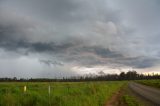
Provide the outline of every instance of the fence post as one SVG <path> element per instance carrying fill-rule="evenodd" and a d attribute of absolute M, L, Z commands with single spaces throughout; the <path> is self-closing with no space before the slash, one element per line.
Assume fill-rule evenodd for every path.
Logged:
<path fill-rule="evenodd" d="M 27 90 L 27 88 L 25 84 L 24 89 L 24 94 Z"/>
<path fill-rule="evenodd" d="M 49 84 L 48 89 L 49 101 L 49 106 L 51 106 L 50 99 L 50 94 L 51 92 L 50 85 Z"/>
<path fill-rule="evenodd" d="M 48 87 L 48 92 L 50 96 L 50 84 Z"/>

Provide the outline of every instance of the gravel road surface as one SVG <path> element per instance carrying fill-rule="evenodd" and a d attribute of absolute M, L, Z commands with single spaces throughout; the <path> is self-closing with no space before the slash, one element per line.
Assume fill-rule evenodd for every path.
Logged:
<path fill-rule="evenodd" d="M 133 91 L 141 96 L 146 99 L 150 101 L 156 105 L 156 106 L 160 106 L 160 90 L 155 88 L 140 84 L 134 82 L 130 82 L 129 85 L 129 86 Z"/>

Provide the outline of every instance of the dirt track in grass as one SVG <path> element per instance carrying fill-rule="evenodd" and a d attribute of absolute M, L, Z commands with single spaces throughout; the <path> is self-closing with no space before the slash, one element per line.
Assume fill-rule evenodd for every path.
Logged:
<path fill-rule="evenodd" d="M 108 100 L 104 106 L 128 106 L 123 102 L 122 97 L 124 93 L 124 88 L 121 88 L 118 92 L 114 93 L 112 97 Z"/>

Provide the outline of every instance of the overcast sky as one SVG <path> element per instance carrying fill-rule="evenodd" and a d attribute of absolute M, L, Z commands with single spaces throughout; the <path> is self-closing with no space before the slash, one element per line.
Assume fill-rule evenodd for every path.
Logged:
<path fill-rule="evenodd" d="M 98 74 L 98 72 L 102 71 L 106 73 L 116 73 L 133 69 L 140 73 L 149 72 L 160 72 L 160 32 L 160 0 L 0 0 L 0 77 L 11 77 L 15 76 L 18 77 L 47 77 L 51 78 L 55 77 L 81 75 L 91 73 Z"/>

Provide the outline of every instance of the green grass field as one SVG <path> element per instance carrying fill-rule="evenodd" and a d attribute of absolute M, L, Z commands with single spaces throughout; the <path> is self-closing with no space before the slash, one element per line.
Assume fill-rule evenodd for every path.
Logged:
<path fill-rule="evenodd" d="M 154 87 L 159 88 L 160 88 L 160 79 L 155 79 L 157 80 L 139 80 L 135 82 L 137 82 L 145 85 Z"/>
<path fill-rule="evenodd" d="M 127 106 L 144 106 L 138 102 L 135 97 L 134 97 L 130 95 L 127 95 L 127 94 L 123 96 L 123 99 Z"/>
<path fill-rule="evenodd" d="M 45 82 L 47 83 L 42 82 L 36 83 L 28 82 L 12 82 L 0 83 L 0 106 L 103 106 L 106 102 L 112 95 L 112 94 L 120 89 L 127 82 L 119 81 L 108 81 L 104 82 L 50 82 L 52 83 Z M 27 90 L 28 91 L 24 92 L 24 88 L 25 84 L 27 86 Z M 50 84 L 50 96 L 49 94 L 48 87 Z"/>

